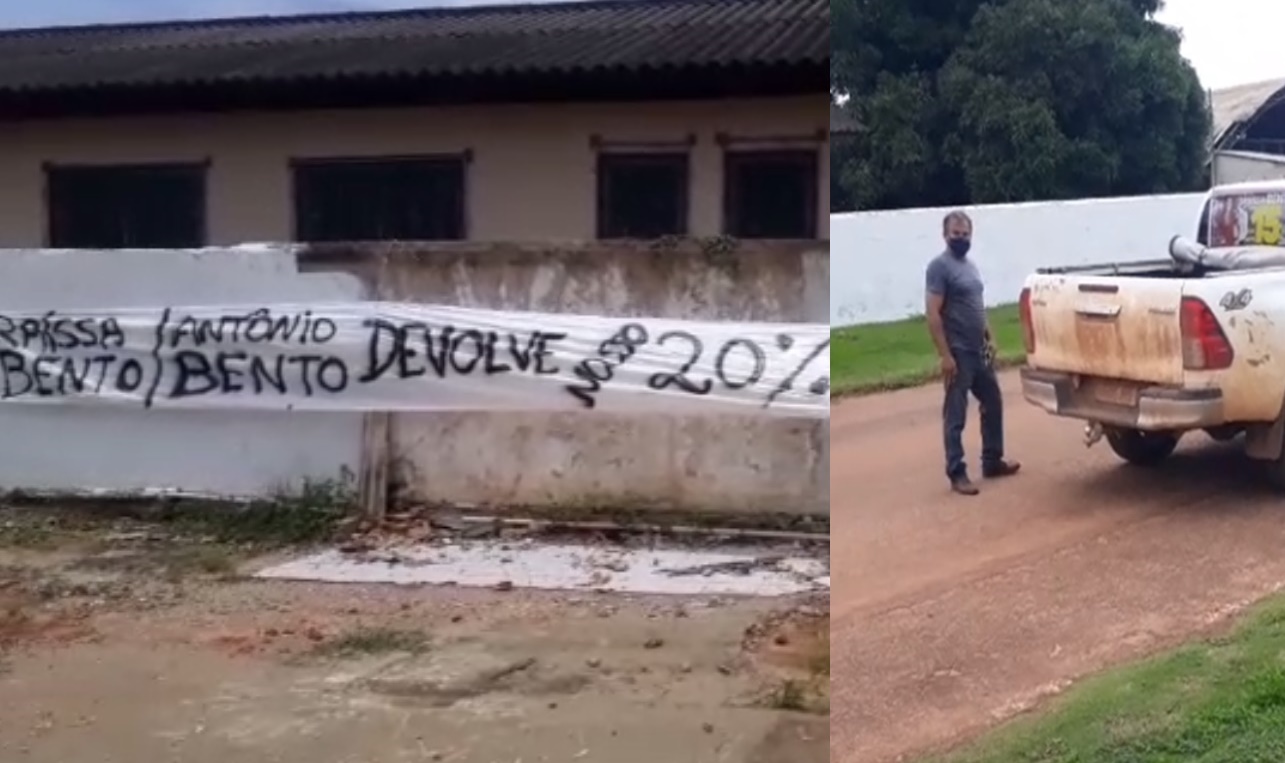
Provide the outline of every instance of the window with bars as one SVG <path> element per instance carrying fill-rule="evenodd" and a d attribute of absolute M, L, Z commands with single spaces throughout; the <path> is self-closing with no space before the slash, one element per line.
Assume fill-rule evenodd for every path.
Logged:
<path fill-rule="evenodd" d="M 206 245 L 206 164 L 154 164 L 150 165 L 78 166 L 51 165 L 46 168 L 48 231 L 49 245 L 56 248 L 113 249 L 128 248 L 198 248 Z"/>
<path fill-rule="evenodd" d="M 818 156 L 815 150 L 789 151 L 729 151 L 725 156 L 724 196 L 725 214 L 725 233 L 736 238 L 749 239 L 812 239 L 818 236 Z"/>
<path fill-rule="evenodd" d="M 293 168 L 296 240 L 305 242 L 410 241 L 452 241 L 466 239 L 466 156 L 374 159 L 306 160 L 295 162 Z"/>
<path fill-rule="evenodd" d="M 615 153 L 605 152 L 598 155 L 598 181 L 597 234 L 599 239 L 616 239 L 625 238 L 652 239 L 670 235 L 685 235 L 688 231 L 689 160 L 686 153 Z"/>

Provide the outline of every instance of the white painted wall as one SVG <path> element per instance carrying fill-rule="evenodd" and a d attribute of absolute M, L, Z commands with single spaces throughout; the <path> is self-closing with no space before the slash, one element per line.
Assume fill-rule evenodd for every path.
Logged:
<path fill-rule="evenodd" d="M 1038 267 L 1165 258 L 1169 239 L 1176 233 L 1194 237 L 1204 193 L 1180 195 L 966 207 L 975 224 L 973 256 L 986 279 L 987 301 L 992 305 L 1015 302 L 1026 276 Z M 830 323 L 837 326 L 892 320 L 924 312 L 924 270 L 929 260 L 942 251 L 941 222 L 948 208 L 927 208 L 881 212 L 845 213 L 831 216 L 831 238 Z"/>
<path fill-rule="evenodd" d="M 362 414 L 241 411 L 147 411 L 79 405 L 36 406 L 0 405 L 0 489 L 68 491 L 174 489 L 228 496 L 264 495 L 307 478 L 334 479 L 345 465 L 355 472 L 360 462 Z M 346 301 L 362 299 L 362 287 L 354 277 L 340 273 L 299 274 L 293 252 L 262 247 L 196 252 L 155 251 L 71 252 L 0 249 L 4 277 L 0 279 L 0 312 L 150 306 Z"/>
<path fill-rule="evenodd" d="M 371 246 L 370 251 L 301 258 L 308 273 L 300 273 L 294 250 L 262 247 L 192 251 L 61 252 L 1 248 L 0 313 L 147 306 L 348 302 L 371 298 L 471 307 L 627 316 L 652 314 L 702 320 L 819 321 L 828 301 L 828 253 L 803 245 L 746 242 L 733 254 L 704 255 L 698 244 L 689 242 L 660 258 L 640 256 L 646 246 L 604 245 L 592 256 L 577 256 L 578 248 L 518 245 Z M 746 415 L 653 415 L 461 411 L 394 415 L 390 439 L 397 477 L 405 480 L 406 493 L 427 502 L 497 507 L 586 508 L 820 514 L 829 513 L 829 421 Z M 64 492 L 173 490 L 227 496 L 260 496 L 309 478 L 327 479 L 361 464 L 362 414 L 151 409 L 84 404 L 42 405 L 0 404 L 0 488 Z"/>
<path fill-rule="evenodd" d="M 1266 154 L 1246 152 L 1222 151 L 1215 152 L 1212 158 L 1212 179 L 1215 184 L 1221 184 L 1285 179 L 1285 157 Z"/>

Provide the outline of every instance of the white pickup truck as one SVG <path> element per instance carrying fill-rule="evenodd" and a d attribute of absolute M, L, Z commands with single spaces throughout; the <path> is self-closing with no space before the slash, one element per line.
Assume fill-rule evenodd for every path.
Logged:
<path fill-rule="evenodd" d="M 1055 415 L 1085 420 L 1088 446 L 1104 437 L 1119 456 L 1132 464 L 1155 465 L 1167 458 L 1185 433 L 1199 429 L 1222 441 L 1244 434 L 1248 456 L 1269 463 L 1272 480 L 1285 489 L 1285 187 L 1285 180 L 1220 186 L 1208 193 L 1199 221 L 1196 242 L 1174 237 L 1168 259 L 1123 264 L 1042 269 L 1027 279 L 1019 300 L 1028 364 L 1020 371 L 1024 399 Z"/>

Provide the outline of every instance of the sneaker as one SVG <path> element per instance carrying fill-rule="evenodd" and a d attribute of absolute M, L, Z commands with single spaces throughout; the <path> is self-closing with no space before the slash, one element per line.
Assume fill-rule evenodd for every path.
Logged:
<path fill-rule="evenodd" d="M 1020 463 L 1011 461 L 1001 461 L 983 466 L 983 476 L 989 479 L 1006 477 L 1014 475 L 1019 471 L 1021 467 Z"/>
<path fill-rule="evenodd" d="M 963 495 L 974 496 L 979 494 L 980 490 L 967 476 L 961 476 L 951 480 L 951 490 L 956 493 Z"/>

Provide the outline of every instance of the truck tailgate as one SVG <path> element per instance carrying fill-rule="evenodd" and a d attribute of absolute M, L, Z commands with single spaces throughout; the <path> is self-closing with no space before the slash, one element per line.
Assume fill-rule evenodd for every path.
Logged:
<path fill-rule="evenodd" d="M 1182 279 L 1097 277 L 1093 276 L 1040 275 L 1028 281 L 1031 325 L 1034 333 L 1034 352 L 1029 354 L 1028 363 L 1033 368 L 1162 385 L 1181 385 L 1184 373 L 1180 310 L 1184 283 Z"/>

